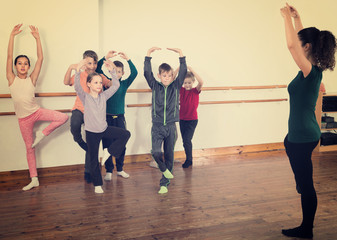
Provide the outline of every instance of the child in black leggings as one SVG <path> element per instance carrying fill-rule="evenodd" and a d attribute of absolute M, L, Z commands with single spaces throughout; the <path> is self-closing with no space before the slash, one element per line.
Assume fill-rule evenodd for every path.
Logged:
<path fill-rule="evenodd" d="M 198 121 L 198 117 L 197 110 L 199 103 L 199 96 L 203 82 L 200 76 L 189 66 L 188 69 L 189 70 L 186 75 L 184 81 L 183 86 L 180 90 L 180 108 L 179 115 L 180 119 L 179 123 L 180 127 L 180 131 L 182 136 L 184 151 L 185 149 L 186 159 L 182 166 L 183 168 L 187 168 L 192 165 L 193 161 L 192 150 L 192 140 Z M 198 83 L 197 86 L 193 88 L 193 85 L 196 79 Z"/>
<path fill-rule="evenodd" d="M 106 102 L 118 89 L 120 85 L 114 68 L 114 64 L 110 61 L 106 61 L 106 65 L 112 77 L 112 84 L 108 90 L 102 92 L 103 88 L 102 81 L 102 77 L 96 72 L 89 74 L 87 80 L 87 85 L 90 89 L 90 93 L 86 93 L 83 89 L 80 83 L 80 69 L 86 66 L 87 59 L 83 59 L 77 66 L 77 71 L 75 77 L 75 89 L 84 106 L 84 120 L 89 158 L 89 169 L 92 181 L 95 188 L 95 193 L 102 193 L 104 192 L 101 186 L 103 185 L 100 168 L 98 162 L 98 154 L 99 144 L 102 139 L 105 138 L 111 143 L 108 149 L 109 153 L 117 158 L 121 156 L 125 150 L 125 146 L 130 136 L 130 132 L 124 129 L 115 127 L 108 126 L 106 120 Z"/>

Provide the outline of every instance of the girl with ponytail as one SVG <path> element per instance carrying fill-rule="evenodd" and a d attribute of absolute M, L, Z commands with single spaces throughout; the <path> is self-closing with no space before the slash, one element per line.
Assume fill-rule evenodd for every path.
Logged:
<path fill-rule="evenodd" d="M 295 8 L 287 4 L 281 10 L 281 14 L 284 19 L 287 46 L 295 62 L 300 69 L 297 75 L 288 86 L 288 90 L 290 98 L 290 113 L 288 123 L 288 133 L 284 141 L 285 149 L 293 171 L 296 183 L 296 189 L 301 196 L 302 214 L 302 221 L 301 225 L 295 228 L 282 230 L 283 234 L 290 237 L 309 238 L 313 238 L 313 226 L 317 205 L 317 197 L 313 182 L 313 170 L 311 156 L 314 149 L 317 145 L 321 135 L 320 128 L 316 120 L 315 113 L 315 107 L 322 78 L 322 72 L 328 69 L 333 70 L 335 66 L 336 39 L 332 33 L 328 31 L 321 31 L 314 27 L 307 28 L 303 29 L 302 23 L 299 14 Z M 292 22 L 293 17 L 294 23 Z"/>

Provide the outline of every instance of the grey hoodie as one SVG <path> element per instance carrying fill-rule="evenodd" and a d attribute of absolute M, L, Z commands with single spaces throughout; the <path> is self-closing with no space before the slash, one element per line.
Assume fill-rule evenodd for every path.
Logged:
<path fill-rule="evenodd" d="M 164 125 L 164 126 L 169 123 L 178 122 L 179 120 L 179 91 L 183 84 L 187 70 L 186 60 L 184 56 L 179 58 L 180 63 L 180 67 L 178 75 L 176 79 L 174 80 L 166 87 L 160 82 L 159 82 L 154 78 L 151 65 L 151 57 L 146 56 L 144 64 L 144 75 L 150 88 L 152 89 L 152 123 L 160 123 Z"/>

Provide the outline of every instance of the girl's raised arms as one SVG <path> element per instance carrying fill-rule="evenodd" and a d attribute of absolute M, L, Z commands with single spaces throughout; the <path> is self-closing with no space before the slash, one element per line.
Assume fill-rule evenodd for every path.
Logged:
<path fill-rule="evenodd" d="M 37 60 L 35 64 L 34 70 L 32 72 L 30 76 L 33 84 L 35 87 L 38 76 L 39 76 L 43 61 L 43 54 L 42 47 L 40 39 L 40 34 L 39 36 L 38 28 L 34 26 L 30 25 L 29 28 L 30 26 L 32 36 L 36 39 L 37 51 Z"/>
<path fill-rule="evenodd" d="M 15 26 L 14 27 L 10 35 L 10 37 L 8 47 L 7 58 L 6 75 L 8 82 L 9 86 L 14 82 L 15 76 L 13 69 L 13 58 L 14 40 L 15 36 L 22 32 L 21 28 L 23 24 L 19 24 Z M 29 26 L 31 30 L 31 33 L 36 40 L 37 48 L 37 60 L 35 64 L 34 70 L 32 72 L 30 76 L 33 84 L 35 87 L 38 76 L 40 72 L 43 60 L 43 54 L 42 49 L 39 32 L 38 33 L 38 28 L 34 26 Z"/>
<path fill-rule="evenodd" d="M 15 76 L 13 69 L 13 56 L 14 40 L 15 36 L 22 32 L 20 29 L 22 25 L 23 24 L 19 24 L 15 26 L 14 27 L 10 35 L 10 37 L 8 47 L 7 58 L 6 73 L 6 77 L 8 81 L 8 85 L 10 86 L 13 83 Z"/>
<path fill-rule="evenodd" d="M 196 89 L 200 92 L 204 82 L 203 81 L 201 77 L 189 66 L 188 65 L 188 70 L 194 75 L 196 80 L 197 80 L 198 84 L 197 83 Z"/>

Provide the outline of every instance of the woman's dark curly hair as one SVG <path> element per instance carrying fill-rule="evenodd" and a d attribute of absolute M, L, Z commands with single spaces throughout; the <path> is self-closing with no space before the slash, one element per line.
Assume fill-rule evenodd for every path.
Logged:
<path fill-rule="evenodd" d="M 321 31 L 314 27 L 306 28 L 298 32 L 299 39 L 301 40 L 303 46 L 308 43 L 311 44 L 311 56 L 319 68 L 323 71 L 328 69 L 332 71 L 334 69 L 335 65 L 336 40 L 335 36 L 329 31 Z"/>

